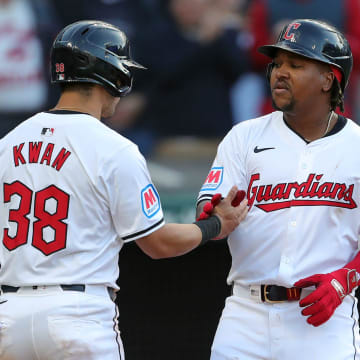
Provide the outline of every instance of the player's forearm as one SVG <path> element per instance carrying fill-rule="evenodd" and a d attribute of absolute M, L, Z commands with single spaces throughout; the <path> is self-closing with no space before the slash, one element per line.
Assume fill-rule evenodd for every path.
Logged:
<path fill-rule="evenodd" d="M 233 186 L 224 200 L 217 202 L 212 214 L 198 221 L 193 224 L 167 224 L 162 227 L 151 234 L 136 241 L 141 249 L 152 258 L 164 258 L 178 256 L 186 253 L 203 243 L 212 239 L 219 239 L 225 237 L 236 228 L 239 224 L 246 216 L 248 210 L 246 198 L 240 203 L 234 204 L 238 197 L 238 191 L 236 186 Z"/>
<path fill-rule="evenodd" d="M 149 235 L 140 239 L 136 240 L 137 245 L 148 255 L 152 258 L 157 259 L 179 256 L 184 254 L 192 250 L 199 245 L 202 239 L 202 233 L 199 227 L 194 224 L 165 224 L 163 227 Z"/>

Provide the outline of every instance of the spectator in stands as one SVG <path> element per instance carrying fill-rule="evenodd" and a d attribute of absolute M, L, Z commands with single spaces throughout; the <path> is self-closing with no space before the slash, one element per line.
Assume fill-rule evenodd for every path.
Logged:
<path fill-rule="evenodd" d="M 92 19 L 101 20 L 118 26 L 125 31 L 132 44 L 132 54 L 137 58 L 137 36 L 145 31 L 149 31 L 149 23 L 155 24 L 162 20 L 159 16 L 159 8 L 158 3 L 160 0 L 94 0 L 90 1 L 86 0 L 63 0 L 55 3 L 56 9 L 63 23 L 72 23 L 79 20 Z M 131 94 L 122 100 L 113 118 L 104 120 L 107 124 L 123 134 L 127 135 L 139 145 L 143 155 L 148 153 L 152 143 L 152 136 L 150 132 L 141 128 L 137 121 L 137 116 L 143 109 L 145 102 L 145 96 L 136 90 L 138 81 L 136 81 L 134 88 Z M 141 74 L 136 74 L 137 78 Z"/>
<path fill-rule="evenodd" d="M 46 1 L 24 0 L 0 0 L 0 60 L 1 64 L 0 71 L 0 138 L 21 122 L 32 114 L 49 105 L 54 94 L 50 92 L 47 79 L 48 73 L 47 61 L 48 55 L 43 53 L 43 45 L 49 48 L 57 29 L 51 9 L 51 4 Z"/>
<path fill-rule="evenodd" d="M 121 28 L 127 35 L 131 41 L 137 28 L 144 20 L 142 14 L 144 13 L 143 9 L 148 8 L 154 8 L 151 4 L 152 0 L 90 0 L 65 0 L 55 1 L 54 5 L 59 16 L 64 24 L 69 24 L 79 20 L 90 19 L 95 19 L 105 21 Z"/>
<path fill-rule="evenodd" d="M 156 16 L 149 16 L 137 33 L 134 50 L 137 57 L 149 70 L 139 75 L 135 92 L 119 104 L 118 111 L 112 121 L 114 127 L 137 142 L 145 155 L 151 151 L 152 137 L 165 136 L 193 135 L 207 137 L 219 137 L 229 130 L 233 122 L 230 104 L 229 93 L 231 86 L 238 77 L 248 69 L 248 53 L 241 36 L 243 32 L 241 18 L 234 12 L 229 11 L 229 5 L 223 0 L 208 1 L 204 0 L 162 0 Z"/>

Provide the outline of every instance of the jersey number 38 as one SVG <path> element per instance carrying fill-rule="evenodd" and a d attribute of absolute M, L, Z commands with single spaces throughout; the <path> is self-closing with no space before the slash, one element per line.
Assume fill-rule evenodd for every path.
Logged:
<path fill-rule="evenodd" d="M 16 181 L 10 184 L 4 184 L 4 203 L 9 203 L 14 195 L 18 195 L 20 198 L 18 209 L 9 209 L 9 222 L 14 222 L 18 224 L 15 236 L 10 236 L 8 227 L 4 229 L 3 238 L 4 246 L 11 251 L 27 243 L 29 235 L 30 223 L 28 216 L 33 210 L 33 215 L 37 220 L 33 221 L 32 228 L 32 237 L 31 244 L 45 255 L 49 255 L 66 247 L 67 225 L 63 220 L 67 219 L 68 215 L 69 201 L 69 195 L 55 186 L 51 185 L 35 193 L 19 181 Z M 46 210 L 46 201 L 53 198 L 56 202 L 56 211 L 51 213 Z M 53 240 L 47 241 L 44 239 L 43 232 L 46 227 L 53 228 Z M 31 208 L 33 195 L 34 201 L 33 209 Z"/>

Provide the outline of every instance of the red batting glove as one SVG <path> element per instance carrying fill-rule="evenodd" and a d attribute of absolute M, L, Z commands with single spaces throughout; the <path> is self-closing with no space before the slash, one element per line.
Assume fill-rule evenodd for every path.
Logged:
<path fill-rule="evenodd" d="M 196 220 L 197 221 L 203 220 L 206 219 L 210 217 L 215 206 L 219 204 L 220 202 L 222 197 L 220 193 L 218 193 L 213 195 L 211 201 L 206 202 L 203 208 L 203 210 L 202 212 Z"/>
<path fill-rule="evenodd" d="M 300 307 L 305 307 L 301 313 L 305 316 L 309 316 L 306 321 L 310 324 L 316 327 L 328 321 L 333 314 L 335 310 L 342 302 L 345 296 L 351 293 L 354 288 L 358 285 L 358 277 L 355 269 L 340 268 L 339 270 L 325 274 L 317 274 L 297 281 L 294 285 L 296 287 L 303 288 L 315 285 L 316 289 L 310 294 L 299 302 Z"/>
<path fill-rule="evenodd" d="M 236 195 L 234 199 L 232 200 L 231 204 L 233 207 L 237 207 L 240 203 L 245 197 L 246 196 L 246 192 L 243 190 L 238 190 Z"/>
<path fill-rule="evenodd" d="M 214 207 L 220 203 L 222 198 L 222 195 L 219 193 L 217 193 L 213 195 L 211 201 L 211 203 L 213 206 Z"/>
<path fill-rule="evenodd" d="M 219 204 L 222 198 L 221 194 L 219 193 L 218 193 L 213 195 L 211 200 L 210 202 L 206 202 L 203 208 L 202 212 L 196 220 L 198 221 L 201 220 L 207 219 L 212 213 L 215 206 Z M 245 197 L 246 194 L 244 190 L 238 190 L 236 195 L 234 199 L 232 200 L 231 205 L 236 208 Z"/>

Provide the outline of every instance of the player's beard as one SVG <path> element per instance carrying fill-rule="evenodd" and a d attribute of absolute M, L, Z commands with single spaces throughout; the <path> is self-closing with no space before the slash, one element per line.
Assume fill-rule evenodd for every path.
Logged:
<path fill-rule="evenodd" d="M 276 104 L 273 97 L 272 98 L 272 105 L 274 109 L 280 111 L 284 112 L 288 112 L 293 110 L 295 106 L 295 102 L 294 99 L 291 99 L 290 102 L 280 107 L 281 106 L 276 105 Z"/>

